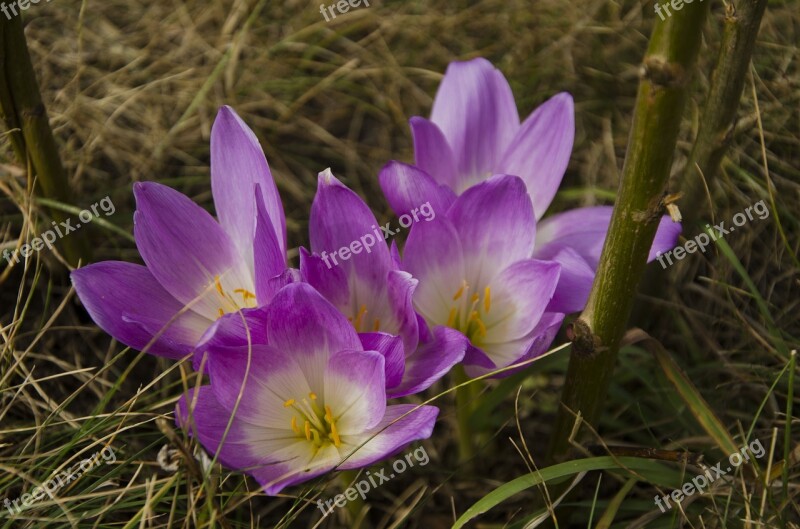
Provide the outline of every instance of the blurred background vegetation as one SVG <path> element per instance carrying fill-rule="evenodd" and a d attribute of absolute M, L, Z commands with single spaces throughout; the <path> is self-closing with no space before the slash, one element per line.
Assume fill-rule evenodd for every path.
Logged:
<path fill-rule="evenodd" d="M 132 234 L 133 182 L 152 179 L 179 189 L 213 212 L 208 169 L 210 127 L 219 105 L 231 104 L 260 138 L 284 202 L 294 266 L 298 246 L 307 244 L 308 215 L 318 172 L 327 167 L 368 201 L 381 221 L 393 218 L 377 186 L 377 172 L 388 159 L 413 160 L 407 118 L 427 114 L 447 63 L 483 55 L 508 77 L 522 118 L 544 100 L 561 90 L 571 92 L 576 102 L 576 141 L 570 165 L 551 212 L 572 207 L 614 203 L 642 60 L 655 15 L 651 2 L 588 0 L 374 1 L 326 23 L 317 4 L 297 1 L 57 0 L 32 6 L 24 15 L 28 44 L 77 207 L 81 210 L 109 194 L 118 210 L 107 221 Z M 798 263 L 800 179 L 800 3 L 788 0 L 770 2 L 761 27 L 731 147 L 698 218 L 719 223 L 763 198 L 770 204 L 770 218 L 751 221 L 704 254 L 694 254 L 666 270 L 653 263 L 630 325 L 641 327 L 665 346 L 666 352 L 631 344 L 622 350 L 597 437 L 583 451 L 605 455 L 604 445 L 647 447 L 671 452 L 646 455 L 644 468 L 586 473 L 548 523 L 561 527 L 800 527 L 800 436 L 797 365 L 791 354 L 800 336 Z M 367 516 L 352 521 L 344 508 L 322 521 L 313 501 L 332 498 L 342 487 L 330 478 L 292 489 L 279 499 L 264 497 L 254 481 L 218 468 L 205 478 L 195 444 L 173 426 L 173 403 L 192 380 L 189 368 L 129 350 L 96 328 L 72 292 L 65 264 L 44 250 L 22 264 L 0 268 L 0 498 L 14 498 L 109 443 L 118 462 L 97 469 L 16 517 L 0 510 L 0 527 L 450 527 L 465 510 L 495 489 L 542 466 L 567 362 L 567 351 L 554 354 L 519 376 L 486 387 L 474 422 L 486 432 L 474 473 L 457 465 L 452 394 L 440 397 L 441 419 L 432 438 L 423 443 L 432 461 L 370 493 Z M 26 167 L 15 159 L 4 129 L 0 142 L 0 248 L 10 248 L 50 226 L 48 214 L 30 194 Z M 727 455 L 726 446 L 756 439 L 768 449 L 758 479 L 741 470 L 707 494 L 663 515 L 652 501 L 695 475 Z M 676 156 L 670 192 L 680 192 L 680 175 L 692 145 L 719 42 L 725 3 L 714 0 Z M 546 495 L 544 487 L 530 486 L 477 518 L 478 527 L 524 527 Z M 96 223 L 83 229 L 94 249 L 94 260 L 140 261 L 131 238 Z M 163 446 L 178 471 L 158 459 Z M 688 239 L 700 232 L 702 225 L 683 228 Z M 729 436 L 710 434 L 717 422 Z M 445 381 L 428 393 L 445 390 Z"/>

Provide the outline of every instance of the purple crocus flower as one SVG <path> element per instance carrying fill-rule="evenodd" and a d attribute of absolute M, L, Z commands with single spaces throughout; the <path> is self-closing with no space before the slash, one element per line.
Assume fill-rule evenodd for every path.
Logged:
<path fill-rule="evenodd" d="M 137 349 L 147 349 L 151 354 L 178 359 L 190 353 L 212 323 L 225 314 L 251 309 L 270 300 L 279 287 L 292 279 L 286 268 L 286 233 L 283 207 L 265 157 L 255 135 L 230 107 L 222 107 L 217 116 L 211 133 L 211 186 L 219 222 L 184 195 L 166 186 L 153 182 L 136 183 L 133 188 L 137 207 L 134 217 L 134 233 L 137 246 L 146 266 L 116 261 L 106 261 L 74 270 L 71 276 L 79 297 L 95 322 L 122 343 Z"/>
<path fill-rule="evenodd" d="M 190 392 L 178 402 L 177 422 L 188 430 L 226 466 L 252 474 L 268 494 L 274 495 L 287 486 L 306 481 L 336 468 L 349 469 L 364 467 L 393 454 L 413 441 L 430 437 L 439 409 L 431 406 L 386 405 L 384 356 L 377 351 L 365 350 L 351 322 L 309 285 L 297 282 L 280 290 L 255 323 L 267 344 L 235 347 L 208 345 L 208 362 L 211 384 Z"/>
<path fill-rule="evenodd" d="M 457 198 L 447 212 L 431 223 L 419 223 L 412 226 L 403 254 L 403 268 L 420 280 L 414 295 L 415 308 L 431 326 L 442 325 L 458 330 L 471 341 L 464 361 L 467 373 L 473 376 L 539 356 L 550 345 L 564 317 L 564 312 L 552 310 L 549 305 L 557 287 L 562 268 L 558 262 L 531 259 L 536 221 L 524 182 L 517 176 L 497 175 L 470 188 Z"/>
<path fill-rule="evenodd" d="M 574 138 L 574 111 L 572 97 L 567 93 L 558 94 L 539 106 L 521 125 L 511 90 L 504 76 L 485 59 L 478 58 L 464 62 L 451 62 L 435 97 L 430 120 L 412 116 L 410 123 L 415 149 L 415 166 L 391 161 L 380 172 L 380 184 L 392 208 L 399 216 L 422 202 L 430 201 L 436 211 L 447 211 L 459 195 L 496 174 L 518 175 L 525 183 L 537 221 L 542 218 L 556 193 L 568 164 Z M 562 266 L 561 280 L 554 301 L 547 309 L 560 312 L 580 311 L 585 305 L 611 218 L 612 206 L 599 206 L 572 210 L 543 219 L 536 232 L 536 244 L 531 257 L 559 262 Z M 660 223 L 649 259 L 675 246 L 681 227 L 664 216 Z"/>
<path fill-rule="evenodd" d="M 385 352 L 387 365 L 387 392 L 389 397 L 399 397 L 426 389 L 463 358 L 467 343 L 462 335 L 448 328 L 439 326 L 430 331 L 424 321 L 419 321 L 412 304 L 412 296 L 418 282 L 400 268 L 392 257 L 376 218 L 360 197 L 337 180 L 328 169 L 319 175 L 317 192 L 311 210 L 309 231 L 312 254 L 301 248 L 301 272 L 305 280 L 319 291 L 345 315 L 358 333 L 365 348 Z"/>

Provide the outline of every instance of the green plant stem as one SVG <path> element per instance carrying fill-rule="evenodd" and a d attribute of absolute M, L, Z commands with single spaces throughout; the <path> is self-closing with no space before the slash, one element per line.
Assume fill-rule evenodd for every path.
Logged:
<path fill-rule="evenodd" d="M 462 366 L 458 365 L 454 370 L 454 375 L 455 383 L 460 386 L 456 388 L 455 396 L 456 402 L 456 412 L 458 428 L 459 454 L 459 462 L 465 465 L 472 461 L 474 454 L 474 436 L 470 422 L 473 409 L 473 384 L 460 385 L 469 380 Z"/>
<path fill-rule="evenodd" d="M 617 198 L 597 272 L 586 308 L 569 330 L 573 346 L 549 453 L 550 458 L 557 461 L 563 458 L 569 450 L 569 437 L 575 421 L 574 413 L 580 413 L 583 419 L 594 426 L 611 379 L 619 346 L 630 312 L 636 287 L 642 275 L 658 224 L 664 209 L 663 196 L 673 158 L 678 133 L 694 66 L 700 47 L 702 29 L 708 9 L 709 2 L 697 2 L 685 5 L 681 12 L 656 23 L 643 63 L 643 72 L 638 91 L 630 137 Z"/>
<path fill-rule="evenodd" d="M 41 99 L 39 87 L 32 65 L 20 16 L 9 19 L 0 16 L 0 111 L 9 131 L 10 141 L 21 165 L 27 168 L 29 160 L 36 175 L 37 189 L 43 197 L 70 204 L 71 193 L 45 107 Z M 60 239 L 66 260 L 74 265 L 80 260 L 89 260 L 90 250 L 81 232 Z M 67 218 L 63 211 L 51 210 L 52 218 L 58 222 Z"/>
<path fill-rule="evenodd" d="M 685 195 L 681 203 L 681 209 L 687 221 L 692 223 L 698 221 L 698 215 L 703 211 L 702 204 L 707 199 L 706 186 L 710 188 L 734 133 L 736 115 L 759 28 L 768 0 L 736 0 L 727 4 L 719 53 L 695 141 L 682 177 L 681 189 Z"/>

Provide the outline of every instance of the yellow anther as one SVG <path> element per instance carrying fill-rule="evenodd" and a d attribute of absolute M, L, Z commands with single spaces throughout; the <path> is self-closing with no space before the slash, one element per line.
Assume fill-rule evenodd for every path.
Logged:
<path fill-rule="evenodd" d="M 487 330 L 484 324 L 480 318 L 476 318 L 475 321 L 477 323 L 481 337 L 485 337 L 487 334 Z"/>
<path fill-rule="evenodd" d="M 479 315 L 477 311 L 472 311 L 470 314 L 468 322 L 479 320 Z"/>
<path fill-rule="evenodd" d="M 215 275 L 214 281 L 216 289 L 219 294 L 224 296 L 224 291 L 221 284 L 219 275 Z"/>
<path fill-rule="evenodd" d="M 309 398 L 313 399 L 311 400 L 315 400 L 317 399 L 317 395 L 313 392 L 310 392 L 309 394 Z"/>
<path fill-rule="evenodd" d="M 311 425 L 310 423 L 307 419 L 305 422 L 305 433 L 306 439 L 310 441 L 311 439 Z"/>
<path fill-rule="evenodd" d="M 473 294 L 471 298 L 471 303 L 476 303 L 480 298 L 478 294 Z"/>
<path fill-rule="evenodd" d="M 235 288 L 234 293 L 238 293 L 242 295 L 243 299 L 245 302 L 250 298 L 254 299 L 256 298 L 255 294 L 254 294 L 249 291 L 245 289 L 241 289 L 236 289 Z"/>
<path fill-rule="evenodd" d="M 324 408 L 325 410 L 325 417 L 324 415 L 325 420 L 329 423 L 333 423 L 333 417 L 331 408 L 327 405 L 326 404 Z"/>
<path fill-rule="evenodd" d="M 284 402 L 284 407 L 289 407 L 294 405 L 295 404 L 295 400 L 293 399 L 289 399 Z"/>
<path fill-rule="evenodd" d="M 301 432 L 297 424 L 296 416 L 292 416 L 291 423 L 292 430 L 297 434 L 299 435 Z"/>
<path fill-rule="evenodd" d="M 485 289 L 484 298 L 484 306 L 485 312 L 489 313 L 491 306 L 491 296 L 490 287 L 487 286 Z"/>
<path fill-rule="evenodd" d="M 335 446 L 338 447 L 341 445 L 341 440 L 338 434 L 335 423 L 331 423 L 331 428 L 330 437 L 333 441 Z"/>
<path fill-rule="evenodd" d="M 219 308 L 218 311 L 218 316 L 221 317 L 225 314 L 222 308 Z"/>
<path fill-rule="evenodd" d="M 313 443 L 317 445 L 321 445 L 321 441 L 319 433 L 315 428 L 312 432 L 313 439 Z"/>
<path fill-rule="evenodd" d="M 460 288 L 458 290 L 453 297 L 453 299 L 454 301 L 459 299 L 462 295 L 464 291 L 466 285 L 465 281 Z"/>
<path fill-rule="evenodd" d="M 457 315 L 457 310 L 454 306 L 453 308 L 451 308 L 446 326 L 450 327 L 454 326 Z"/>
<path fill-rule="evenodd" d="M 380 320 L 376 318 L 373 327 L 373 331 L 378 331 L 380 328 Z"/>
<path fill-rule="evenodd" d="M 360 330 L 361 326 L 361 322 L 364 315 L 367 311 L 367 309 L 366 305 L 361 305 L 358 313 L 353 323 L 354 326 L 357 331 Z"/>

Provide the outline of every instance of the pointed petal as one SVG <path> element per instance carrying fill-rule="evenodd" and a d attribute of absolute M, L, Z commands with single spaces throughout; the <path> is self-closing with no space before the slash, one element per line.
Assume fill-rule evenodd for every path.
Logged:
<path fill-rule="evenodd" d="M 102 329 L 127 346 L 141 350 L 159 334 L 158 338 L 147 350 L 150 354 L 175 359 L 182 358 L 191 352 L 211 321 L 186 308 L 168 293 L 155 279 L 146 267 L 126 262 L 106 261 L 74 270 L 70 275 L 79 297 L 92 318 Z"/>
<path fill-rule="evenodd" d="M 455 188 L 457 184 L 457 168 L 452 149 L 440 129 L 432 122 L 422 117 L 414 116 L 409 121 L 414 144 L 415 164 L 420 169 L 432 177 L 434 181 L 451 189 Z"/>
<path fill-rule="evenodd" d="M 391 270 L 388 275 L 386 284 L 387 294 L 387 302 L 386 313 L 391 314 L 386 322 L 382 322 L 378 329 L 402 337 L 404 347 L 406 351 L 414 351 L 417 347 L 419 335 L 417 319 L 413 304 L 413 295 L 419 282 L 406 272 L 397 270 Z"/>
<path fill-rule="evenodd" d="M 459 185 L 455 190 L 458 194 L 471 185 L 482 180 L 494 171 L 506 146 L 511 142 L 519 127 L 519 118 L 511 89 L 503 75 L 488 60 L 477 58 L 469 61 L 450 63 L 435 98 L 430 120 L 437 125 L 447 139 L 455 158 L 460 177 Z"/>
<path fill-rule="evenodd" d="M 487 285 L 496 274 L 510 264 L 530 256 L 536 230 L 536 224 L 531 203 L 523 181 L 519 177 L 504 175 L 497 175 L 486 181 L 476 185 L 464 192 L 456 201 L 448 213 L 448 217 L 456 228 L 463 248 L 467 280 L 471 285 L 480 286 Z"/>
<path fill-rule="evenodd" d="M 390 253 L 394 267 L 397 269 L 403 269 L 402 261 L 396 240 L 393 240 L 390 246 Z"/>
<path fill-rule="evenodd" d="M 403 343 L 401 337 L 382 332 L 372 332 L 370 333 L 359 333 L 359 337 L 365 351 L 377 351 L 385 358 L 385 383 L 387 388 L 395 387 L 401 382 L 405 368 L 405 359 Z"/>
<path fill-rule="evenodd" d="M 330 254 L 333 265 L 341 267 L 348 276 L 355 275 L 368 284 L 375 285 L 383 283 L 391 266 L 391 261 L 388 248 L 382 236 L 376 236 L 380 231 L 378 223 L 370 209 L 359 196 L 339 182 L 327 169 L 319 174 L 317 192 L 312 205 L 309 222 L 310 243 L 312 252 L 321 255 L 337 253 L 338 258 Z M 345 247 L 348 259 L 343 259 L 340 251 Z"/>
<path fill-rule="evenodd" d="M 534 256 L 551 254 L 556 251 L 550 245 L 573 248 L 592 268 L 596 270 L 609 225 L 613 209 L 611 206 L 597 206 L 569 210 L 549 217 L 541 222 L 537 229 Z M 681 232 L 681 223 L 673 223 L 668 216 L 662 216 L 648 258 L 648 262 L 654 260 L 658 251 L 663 252 L 674 247 Z"/>
<path fill-rule="evenodd" d="M 253 241 L 255 234 L 256 204 L 249 201 L 259 184 L 266 211 L 274 230 L 281 249 L 281 254 L 285 254 L 286 244 L 286 232 L 284 212 L 278 191 L 262 149 L 254 133 L 241 119 L 231 107 L 222 106 L 213 125 L 211 136 L 211 181 L 216 211 L 221 224 L 233 240 L 248 263 L 251 262 Z"/>
<path fill-rule="evenodd" d="M 415 209 L 419 210 L 424 204 L 434 212 L 444 215 L 455 200 L 455 195 L 451 189 L 436 182 L 428 173 L 414 166 L 390 160 L 381 170 L 379 174 L 379 183 L 386 198 L 395 213 L 399 216 L 410 213 Z"/>
<path fill-rule="evenodd" d="M 217 319 L 222 300 L 215 290 L 215 277 L 219 276 L 222 285 L 227 293 L 239 288 L 252 292 L 254 288 L 252 277 L 229 237 L 211 215 L 178 191 L 154 182 L 140 182 L 133 185 L 137 208 L 134 217 L 134 234 L 138 248 L 149 270 L 160 284 L 179 301 L 211 320 Z"/>
<path fill-rule="evenodd" d="M 344 447 L 340 448 L 341 453 L 349 455 L 339 467 L 343 470 L 364 467 L 390 456 L 415 440 L 426 439 L 431 435 L 439 409 L 433 406 L 393 405 L 386 408 L 385 414 L 380 423 L 369 432 Z"/>
<path fill-rule="evenodd" d="M 516 175 L 524 180 L 531 197 L 537 220 L 541 218 L 557 192 L 570 158 L 574 139 L 574 107 L 571 95 L 567 93 L 560 93 L 539 106 L 524 122 L 503 155 L 496 172 Z"/>
<path fill-rule="evenodd" d="M 387 390 L 387 397 L 396 398 L 417 393 L 426 389 L 443 376 L 455 365 L 463 359 L 469 341 L 463 334 L 453 329 L 442 326 L 438 326 L 433 329 L 432 340 L 426 343 L 421 343 L 417 349 L 406 359 L 406 368 L 402 383 L 398 386 Z"/>
<path fill-rule="evenodd" d="M 286 256 L 268 214 L 260 189 L 260 184 L 256 184 L 255 196 L 257 215 L 254 243 L 254 270 L 256 294 L 259 304 L 264 305 L 270 301 L 275 292 L 275 283 L 271 280 L 281 275 L 286 269 Z"/>

